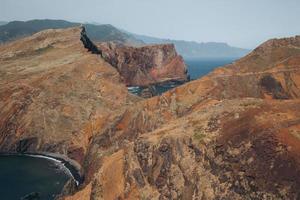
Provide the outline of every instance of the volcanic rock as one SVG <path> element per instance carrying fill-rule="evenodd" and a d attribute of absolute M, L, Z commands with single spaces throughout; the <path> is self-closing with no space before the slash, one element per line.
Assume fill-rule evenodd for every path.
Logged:
<path fill-rule="evenodd" d="M 184 82 L 188 80 L 187 69 L 182 57 L 178 55 L 173 44 L 156 45 L 152 45 L 140 47 L 131 47 L 123 45 L 119 43 L 111 42 L 105 43 L 98 43 L 98 48 L 101 49 L 104 59 L 117 69 L 120 74 L 124 79 L 126 85 L 131 86 L 146 86 L 152 84 L 160 83 L 175 80 Z"/>

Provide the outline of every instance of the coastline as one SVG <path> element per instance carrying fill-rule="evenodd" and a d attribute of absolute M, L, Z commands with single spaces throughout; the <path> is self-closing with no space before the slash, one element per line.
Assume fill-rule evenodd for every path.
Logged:
<path fill-rule="evenodd" d="M 136 86 L 138 85 L 132 86 L 127 86 L 127 90 L 132 94 L 145 98 L 149 98 L 155 96 L 159 96 L 166 92 L 179 86 L 190 81 L 190 79 L 187 81 L 174 80 L 166 81 L 154 84 L 150 84 L 147 86 Z"/>
<path fill-rule="evenodd" d="M 34 157 L 43 159 L 47 159 L 57 163 L 60 163 L 65 168 L 67 172 L 75 182 L 77 187 L 81 185 L 84 181 L 84 176 L 81 172 L 81 166 L 76 161 L 69 158 L 63 155 L 54 153 L 42 152 L 28 152 L 24 153 L 10 152 L 0 152 L 0 156 L 21 156 Z"/>

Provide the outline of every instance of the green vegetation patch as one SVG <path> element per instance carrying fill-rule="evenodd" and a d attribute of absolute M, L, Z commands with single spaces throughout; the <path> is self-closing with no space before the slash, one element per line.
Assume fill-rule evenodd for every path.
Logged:
<path fill-rule="evenodd" d="M 204 140 L 206 136 L 203 132 L 202 134 L 202 129 L 198 128 L 194 130 L 194 132 L 193 139 L 199 143 L 202 143 Z"/>

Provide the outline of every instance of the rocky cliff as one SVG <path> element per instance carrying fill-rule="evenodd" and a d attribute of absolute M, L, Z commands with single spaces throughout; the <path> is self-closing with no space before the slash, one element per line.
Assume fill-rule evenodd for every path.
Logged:
<path fill-rule="evenodd" d="M 218 69 L 201 79 L 187 83 L 162 95 L 145 100 L 130 95 L 122 82 L 118 71 L 96 54 L 92 54 L 80 40 L 81 28 L 45 31 L 28 38 L 0 47 L 0 137 L 0 151 L 40 151 L 53 152 L 65 155 L 80 163 L 86 179 L 77 193 L 64 197 L 69 200 L 100 199 L 263 199 L 299 199 L 300 195 L 300 99 L 300 53 L 299 37 L 270 41 L 259 47 L 247 56 L 232 64 Z"/>
<path fill-rule="evenodd" d="M 162 45 L 152 45 L 140 47 L 133 47 L 125 46 L 119 43 L 110 42 L 106 43 L 99 43 L 97 48 L 101 49 L 104 59 L 117 69 L 120 74 L 124 79 L 125 83 L 130 86 L 143 86 L 158 83 L 170 81 L 180 81 L 184 82 L 188 80 L 187 69 L 182 57 L 178 55 L 175 49 L 174 45 L 170 44 Z"/>

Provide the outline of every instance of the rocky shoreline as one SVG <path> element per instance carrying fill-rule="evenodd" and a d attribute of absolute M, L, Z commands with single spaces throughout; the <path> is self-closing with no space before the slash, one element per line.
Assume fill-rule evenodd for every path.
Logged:
<path fill-rule="evenodd" d="M 175 88 L 188 82 L 190 81 L 187 81 L 172 80 L 170 81 L 166 81 L 161 83 L 151 84 L 147 86 L 127 86 L 128 91 L 131 93 L 144 98 L 150 98 L 156 96 L 162 95 L 163 93 Z"/>

